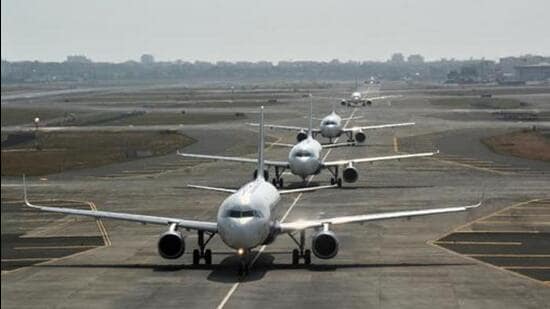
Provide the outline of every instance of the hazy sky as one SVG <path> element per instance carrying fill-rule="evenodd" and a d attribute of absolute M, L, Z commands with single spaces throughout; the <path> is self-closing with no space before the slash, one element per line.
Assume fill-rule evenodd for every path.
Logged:
<path fill-rule="evenodd" d="M 550 0 L 511 1 L 505 0 L 354 0 L 320 1 L 278 0 L 269 1 L 253 0 L 152 1 L 138 0 L 126 1 L 104 0 L 81 1 L 75 0 L 1 0 L 1 59 L 60 61 L 70 54 L 83 54 L 97 61 L 122 61 L 139 58 L 142 53 L 151 53 L 159 60 L 233 60 L 330 60 L 336 58 L 343 60 L 386 60 L 393 52 L 420 53 L 429 59 L 482 57 L 496 59 L 501 56 L 531 53 L 550 55 Z"/>

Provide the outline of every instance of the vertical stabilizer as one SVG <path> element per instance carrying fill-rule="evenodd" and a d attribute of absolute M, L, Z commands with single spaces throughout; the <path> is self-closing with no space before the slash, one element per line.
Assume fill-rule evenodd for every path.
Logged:
<path fill-rule="evenodd" d="M 313 99 L 311 95 L 310 94 L 310 99 L 309 114 L 308 131 L 308 136 L 312 136 L 313 120 Z"/>
<path fill-rule="evenodd" d="M 258 160 L 257 173 L 256 178 L 263 178 L 264 176 L 264 108 L 265 107 L 261 106 L 260 114 L 259 127 L 259 131 L 258 152 Z"/>

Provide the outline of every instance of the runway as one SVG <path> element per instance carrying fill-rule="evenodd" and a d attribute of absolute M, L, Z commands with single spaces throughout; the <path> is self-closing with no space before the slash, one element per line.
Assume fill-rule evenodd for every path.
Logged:
<path fill-rule="evenodd" d="M 402 91 L 399 100 L 364 108 L 350 109 L 338 106 L 337 110 L 342 116 L 363 115 L 366 122 L 350 121 L 349 126 L 415 121 L 418 125 L 408 128 L 368 131 L 366 147 L 339 148 L 324 152 L 328 159 L 342 159 L 440 149 L 440 157 L 425 158 L 358 165 L 359 180 L 340 189 L 284 196 L 276 210 L 277 217 L 286 221 L 389 211 L 458 206 L 476 203 L 483 195 L 484 205 L 468 212 L 418 218 L 381 221 L 360 225 L 342 225 L 333 229 L 340 240 L 340 252 L 333 260 L 314 259 L 308 267 L 291 265 L 291 252 L 296 246 L 288 236 L 282 235 L 271 245 L 256 249 L 250 274 L 242 279 L 236 275 L 237 257 L 216 236 L 208 246 L 213 252 L 213 265 L 192 265 L 192 249 L 196 248 L 196 233 L 186 232 L 186 252 L 182 258 L 172 261 L 163 260 L 156 251 L 158 236 L 167 229 L 155 226 L 103 220 L 100 227 L 95 220 L 30 212 L 17 206 L 22 197 L 19 177 L 2 177 L 2 308 L 38 307 L 108 308 L 121 307 L 285 308 L 289 307 L 320 308 L 374 307 L 381 308 L 544 308 L 550 301 L 548 235 L 550 227 L 549 204 L 550 164 L 497 155 L 485 149 L 476 137 L 483 132 L 525 128 L 526 124 L 497 120 L 480 122 L 463 119 L 448 120 L 432 116 L 449 110 L 430 103 L 431 94 Z M 187 188 L 186 184 L 235 188 L 251 179 L 254 167 L 235 163 L 185 160 L 173 154 L 99 167 L 28 179 L 31 200 L 79 201 L 83 209 L 93 204 L 97 209 L 193 219 L 214 220 L 225 193 L 208 193 Z M 182 132 L 198 141 L 185 151 L 224 155 L 239 153 L 239 148 L 249 150 L 243 154 L 254 157 L 255 129 L 244 124 L 231 121 L 181 128 Z M 305 126 L 308 107 L 303 100 L 289 100 L 278 106 L 266 106 L 266 122 Z M 266 150 L 266 159 L 283 160 L 288 156 L 288 148 L 271 147 Z M 330 112 L 333 102 L 315 98 L 314 112 L 317 117 Z M 294 143 L 294 134 L 265 130 L 274 142 Z M 329 184 L 330 173 L 324 172 L 311 179 L 311 184 Z M 285 185 L 295 186 L 302 182 L 299 178 L 285 174 Z M 534 103 L 529 108 L 549 111 L 547 105 Z M 215 107 L 240 112 L 239 106 Z M 9 260 L 29 258 L 18 265 Z M 386 89 L 383 84 L 379 94 L 384 95 Z M 292 111 L 292 118 L 281 109 Z"/>

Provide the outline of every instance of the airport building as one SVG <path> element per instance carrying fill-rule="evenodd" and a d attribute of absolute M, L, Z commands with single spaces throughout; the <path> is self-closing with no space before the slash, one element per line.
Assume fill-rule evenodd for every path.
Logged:
<path fill-rule="evenodd" d="M 541 63 L 529 65 L 516 66 L 515 68 L 518 79 L 522 81 L 543 81 L 550 80 L 550 63 L 546 62 Z"/>

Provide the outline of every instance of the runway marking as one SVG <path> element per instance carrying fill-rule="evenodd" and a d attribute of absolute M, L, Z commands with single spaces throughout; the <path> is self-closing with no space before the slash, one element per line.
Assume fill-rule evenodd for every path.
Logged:
<path fill-rule="evenodd" d="M 36 258 L 37 261 L 45 261 L 23 267 L 21 267 L 11 270 L 3 270 L 1 274 L 9 274 L 36 266 L 46 265 L 48 264 L 78 256 L 89 252 L 95 250 L 106 247 L 111 245 L 111 242 L 106 230 L 101 221 L 101 229 L 98 222 L 98 227 L 102 236 L 105 246 L 93 246 L 91 249 L 78 252 L 72 254 L 57 258 Z M 57 200 L 59 199 L 43 199 L 41 200 L 37 200 L 34 202 L 59 202 L 66 207 L 67 204 L 74 203 L 82 205 L 83 204 L 88 204 L 92 209 L 98 211 L 93 202 L 82 201 L 69 199 Z M 24 203 L 23 199 L 18 201 L 9 201 L 12 203 L 19 203 L 23 204 Z M 56 237 L 54 236 L 46 237 L 45 238 Z M 25 207 L 24 210 L 28 210 Z M 107 238 L 103 238 L 104 236 Z"/>
<path fill-rule="evenodd" d="M 476 223 L 491 224 L 518 224 L 518 222 L 504 221 L 497 221 L 485 220 L 481 220 L 483 221 L 479 221 Z M 531 225 L 544 225 L 542 226 L 550 225 L 550 222 L 520 222 L 523 223 Z"/>
<path fill-rule="evenodd" d="M 398 138 L 395 136 L 394 135 L 393 142 L 394 152 L 397 153 L 399 153 L 399 145 Z"/>
<path fill-rule="evenodd" d="M 221 302 L 216 308 L 221 309 L 223 308 L 240 285 L 241 281 L 234 284 L 228 292 Z M 299 193 L 285 213 L 281 218 L 280 222 L 284 222 L 287 217 L 303 195 L 303 193 Z M 263 245 L 258 251 L 250 263 L 249 268 L 252 268 L 255 263 L 261 254 L 265 249 L 268 245 Z M 346 128 L 350 121 L 352 117 L 353 117 L 357 110 L 355 107 L 350 116 L 342 128 Z M 325 161 L 328 156 L 331 152 L 332 148 L 326 152 L 321 161 Z M 314 174 L 308 178 L 307 185 L 311 182 L 315 176 Z M 338 143 L 339 137 L 333 142 Z"/>
<path fill-rule="evenodd" d="M 50 260 L 47 258 L 21 258 L 17 259 L 1 259 L 2 262 L 12 262 L 29 261 L 39 261 Z"/>
<path fill-rule="evenodd" d="M 450 164 L 452 164 L 469 168 L 483 171 L 497 174 L 502 175 L 510 175 L 514 173 L 500 171 L 485 167 L 481 167 L 465 163 L 447 160 L 435 157 L 429 157 L 427 158 Z"/>
<path fill-rule="evenodd" d="M 99 229 L 103 239 L 105 247 L 106 246 L 110 246 L 113 244 L 112 243 L 109 236 L 107 231 L 101 219 L 97 218 L 96 221 L 98 228 Z M 92 210 L 97 211 L 99 211 L 98 210 L 94 203 L 90 201 L 88 203 L 92 209 Z"/>
<path fill-rule="evenodd" d="M 541 269 L 543 270 L 550 269 L 550 266 L 502 266 L 503 268 L 508 269 Z"/>
<path fill-rule="evenodd" d="M 462 244 L 487 245 L 522 245 L 522 242 L 491 242 L 473 241 L 436 241 L 433 243 L 440 244 L 458 244 L 458 245 Z"/>
<path fill-rule="evenodd" d="M 46 249 L 70 249 L 89 248 L 94 248 L 98 246 L 96 245 L 77 245 L 73 246 L 27 246 L 15 247 L 12 249 L 19 250 L 27 250 Z"/>
<path fill-rule="evenodd" d="M 427 241 L 427 244 L 443 250 L 453 255 L 458 256 L 500 271 L 505 271 L 513 275 L 548 287 L 547 283 L 508 269 L 478 259 L 475 257 L 550 257 L 550 255 L 538 254 L 521 255 L 519 254 L 462 254 L 444 247 L 436 244 L 437 240 L 433 241 Z M 544 199 L 533 199 L 526 201 L 517 203 L 503 208 L 497 211 L 459 226 L 451 231 L 438 238 L 438 239 L 442 239 L 454 233 L 481 233 L 485 232 L 490 233 L 505 233 L 502 231 L 495 232 L 491 231 L 459 231 L 477 222 L 485 219 L 513 208 L 532 203 L 539 203 L 546 200 Z M 538 231 L 511 231 L 514 233 L 541 233 Z"/>
<path fill-rule="evenodd" d="M 464 254 L 471 257 L 498 257 L 525 258 L 546 258 L 550 257 L 550 254 Z"/>

